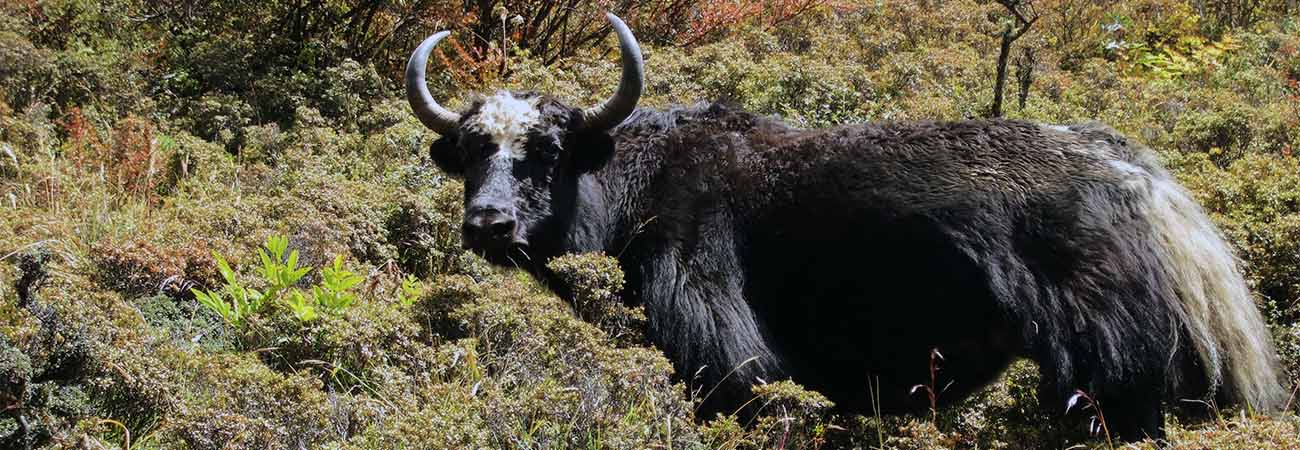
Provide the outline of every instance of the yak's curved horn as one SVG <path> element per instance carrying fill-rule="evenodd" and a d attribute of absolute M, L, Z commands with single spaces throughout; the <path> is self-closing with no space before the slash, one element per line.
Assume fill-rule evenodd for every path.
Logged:
<path fill-rule="evenodd" d="M 446 110 L 434 100 L 427 87 L 425 75 L 427 60 L 433 48 L 444 38 L 449 35 L 450 31 L 441 31 L 430 36 L 421 43 L 414 51 L 408 61 L 405 74 L 406 97 L 415 114 L 424 125 L 437 133 L 445 135 L 453 134 L 458 126 L 460 118 L 459 114 Z"/>
<path fill-rule="evenodd" d="M 633 112 L 642 93 L 644 65 L 639 45 L 632 33 L 621 19 L 610 13 L 606 13 L 606 17 L 613 27 L 619 39 L 622 65 L 622 76 L 618 89 L 615 94 L 599 106 L 583 111 L 584 126 L 589 129 L 605 130 L 618 125 Z"/>

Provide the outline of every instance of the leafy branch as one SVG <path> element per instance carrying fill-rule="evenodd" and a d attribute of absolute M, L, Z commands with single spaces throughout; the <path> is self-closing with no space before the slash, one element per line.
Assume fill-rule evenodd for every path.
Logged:
<path fill-rule="evenodd" d="M 298 267 L 298 250 L 288 250 L 288 239 L 279 235 L 272 235 L 257 252 L 261 263 L 258 273 L 267 287 L 262 291 L 243 286 L 237 281 L 236 273 L 219 253 L 212 253 L 225 284 L 217 291 L 192 289 L 197 301 L 220 316 L 233 327 L 242 328 L 249 316 L 260 313 L 268 304 L 279 304 L 285 308 L 300 322 L 309 322 L 319 317 L 319 311 L 335 314 L 340 314 L 355 302 L 356 297 L 351 291 L 366 278 L 345 269 L 343 263 L 343 256 L 336 256 L 331 266 L 321 267 L 321 282 L 306 293 L 296 287 L 299 281 L 310 271 L 311 267 Z"/>

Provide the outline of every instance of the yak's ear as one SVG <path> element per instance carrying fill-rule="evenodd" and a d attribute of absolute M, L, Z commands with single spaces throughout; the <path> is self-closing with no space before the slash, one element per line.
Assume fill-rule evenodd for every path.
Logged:
<path fill-rule="evenodd" d="M 614 139 L 604 131 L 585 131 L 577 134 L 569 147 L 573 151 L 571 161 L 576 172 L 583 173 L 594 171 L 600 169 L 612 158 L 615 148 Z"/>
<path fill-rule="evenodd" d="M 462 176 L 464 169 L 464 162 L 462 153 L 459 149 L 456 136 L 452 135 L 444 135 L 431 144 L 430 149 L 430 156 L 435 165 L 448 175 L 455 176 Z"/>

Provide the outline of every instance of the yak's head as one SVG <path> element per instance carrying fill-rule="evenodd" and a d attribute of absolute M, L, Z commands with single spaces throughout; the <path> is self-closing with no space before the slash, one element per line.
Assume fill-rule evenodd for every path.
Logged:
<path fill-rule="evenodd" d="M 433 99 L 425 84 L 425 69 L 430 50 L 449 33 L 439 32 L 426 39 L 414 52 L 408 62 L 405 78 L 407 100 L 423 124 L 443 136 L 431 146 L 431 158 L 444 172 L 463 178 L 465 186 L 463 235 L 463 245 L 486 256 L 492 262 L 503 264 L 518 256 L 528 258 L 529 241 L 553 232 L 567 210 L 570 214 L 579 176 L 604 164 L 613 153 L 613 142 L 606 131 L 620 123 L 633 112 L 642 90 L 643 64 L 638 44 L 626 25 L 611 13 L 606 15 L 619 37 L 623 73 L 618 91 L 603 104 L 591 109 L 572 108 L 544 95 L 501 91 L 477 101 L 461 114 L 446 110 Z"/>

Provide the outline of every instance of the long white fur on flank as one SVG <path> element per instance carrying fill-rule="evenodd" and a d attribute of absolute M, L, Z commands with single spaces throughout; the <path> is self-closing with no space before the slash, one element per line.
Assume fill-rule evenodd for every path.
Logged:
<path fill-rule="evenodd" d="M 520 160 L 525 158 L 525 141 L 527 132 L 540 120 L 540 112 L 536 109 L 537 98 L 520 99 L 507 91 L 499 91 L 484 100 L 470 127 L 489 136 L 498 147 L 498 152 L 494 154 L 495 158 Z"/>
<path fill-rule="evenodd" d="M 1278 380 L 1278 362 L 1268 330 L 1239 269 L 1239 262 L 1228 244 L 1190 194 L 1164 173 L 1152 175 L 1133 164 L 1111 164 L 1122 173 L 1132 176 L 1134 168 L 1148 177 L 1150 205 L 1144 213 L 1163 242 L 1167 260 L 1165 270 L 1175 283 L 1183 314 L 1212 386 L 1221 386 L 1230 398 L 1261 412 L 1273 411 L 1280 407 L 1286 395 Z"/>

